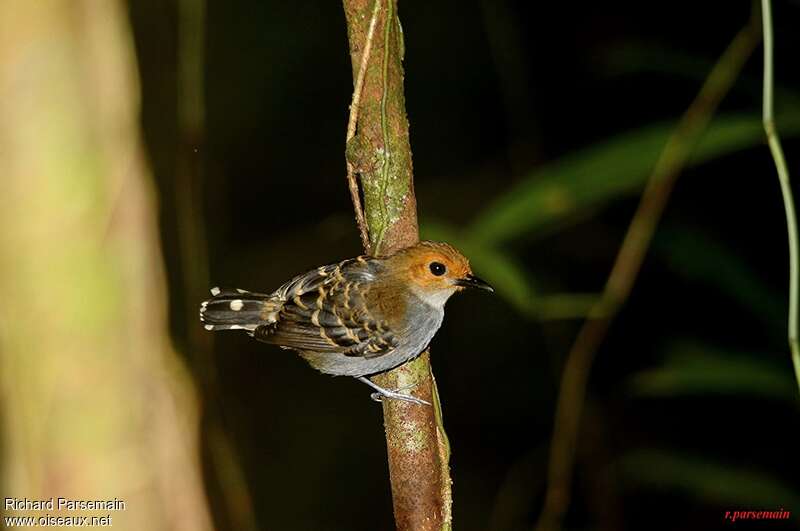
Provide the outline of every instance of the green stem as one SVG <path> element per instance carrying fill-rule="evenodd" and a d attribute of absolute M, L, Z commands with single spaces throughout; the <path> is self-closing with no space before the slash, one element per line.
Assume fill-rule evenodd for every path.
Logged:
<path fill-rule="evenodd" d="M 789 247 L 789 263 L 790 283 L 788 327 L 788 339 L 795 372 L 796 379 L 800 389 L 800 346 L 798 339 L 798 239 L 796 215 L 788 170 L 778 134 L 775 125 L 773 111 L 773 41 L 771 7 L 771 0 L 762 0 L 762 16 L 764 55 L 763 78 L 763 122 L 769 146 L 776 168 L 780 182 L 786 216 Z"/>

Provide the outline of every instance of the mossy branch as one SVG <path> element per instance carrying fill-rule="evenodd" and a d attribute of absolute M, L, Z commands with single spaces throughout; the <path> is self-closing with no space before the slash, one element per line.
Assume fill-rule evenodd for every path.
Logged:
<path fill-rule="evenodd" d="M 397 0 L 343 0 L 346 17 L 354 83 L 354 92 L 346 148 L 348 180 L 365 251 L 374 255 L 385 255 L 418 242 L 418 230 L 411 155 L 403 89 L 403 37 L 397 13 Z M 435 407 L 426 407 L 394 400 L 383 402 L 390 476 L 397 530 L 450 530 L 451 514 L 451 496 L 449 470 L 449 446 L 443 427 L 440 403 L 427 351 L 417 358 L 374 379 L 380 386 L 413 391 L 414 395 L 433 403 Z M 362 210 L 356 178 L 360 182 L 364 205 Z"/>

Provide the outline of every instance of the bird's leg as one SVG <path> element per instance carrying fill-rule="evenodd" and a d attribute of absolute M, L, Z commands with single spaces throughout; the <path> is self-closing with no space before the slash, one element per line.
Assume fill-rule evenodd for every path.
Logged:
<path fill-rule="evenodd" d="M 371 394 L 371 398 L 376 401 L 380 402 L 383 398 L 394 399 L 422 405 L 432 405 L 428 402 L 413 396 L 401 393 L 383 388 L 373 382 L 369 378 L 361 376 L 363 377 L 357 377 L 358 380 L 368 385 L 377 391 L 377 392 Z"/>

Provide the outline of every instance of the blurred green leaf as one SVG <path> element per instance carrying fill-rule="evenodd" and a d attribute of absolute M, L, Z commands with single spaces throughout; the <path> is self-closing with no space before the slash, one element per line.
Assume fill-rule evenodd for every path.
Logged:
<path fill-rule="evenodd" d="M 781 333 L 786 322 L 785 312 L 787 311 L 784 299 L 772 290 L 762 281 L 761 277 L 744 262 L 743 258 L 735 253 L 722 242 L 707 235 L 696 227 L 667 227 L 660 229 L 654 244 L 654 250 L 674 271 L 687 277 L 715 287 L 729 296 L 768 326 Z"/>
<path fill-rule="evenodd" d="M 761 355 L 747 357 L 739 353 L 730 353 L 704 346 L 687 343 L 679 343 L 669 348 L 669 352 L 662 366 L 637 373 L 631 378 L 630 385 L 633 392 L 641 396 L 660 397 L 670 397 L 692 395 L 722 394 L 751 395 L 796 402 L 796 389 L 790 366 L 783 367 Z"/>
<path fill-rule="evenodd" d="M 714 61 L 711 57 L 703 58 L 689 52 L 643 42 L 626 42 L 624 45 L 607 49 L 600 58 L 602 64 L 600 73 L 607 76 L 617 76 L 647 72 L 663 75 L 671 80 L 678 76 L 692 81 L 703 82 L 714 65 Z M 744 74 L 739 77 L 731 92 L 746 93 L 754 103 L 760 104 L 763 86 L 761 77 L 751 76 Z M 780 102 L 782 108 L 787 109 L 800 107 L 800 99 L 795 91 L 785 87 L 775 86 L 775 102 Z"/>
<path fill-rule="evenodd" d="M 618 197 L 636 192 L 645 182 L 668 138 L 675 127 L 675 123 L 663 123 L 644 127 L 571 153 L 537 170 L 491 203 L 475 220 L 465 233 L 466 238 L 477 243 L 490 243 L 494 245 L 525 234 L 534 234 L 542 229 L 586 213 Z M 717 116 L 695 147 L 687 165 L 696 165 L 730 153 L 764 143 L 764 134 L 760 117 L 752 114 L 737 114 Z M 778 127 L 785 138 L 800 133 L 800 113 L 782 116 Z"/>
<path fill-rule="evenodd" d="M 758 508 L 765 510 L 789 509 L 800 505 L 800 497 L 796 491 L 762 471 L 752 470 L 739 466 L 712 462 L 700 456 L 688 456 L 661 450 L 636 450 L 620 458 L 619 467 L 622 476 L 628 483 L 649 488 L 676 490 L 693 497 L 712 503 Z"/>
<path fill-rule="evenodd" d="M 420 231 L 424 239 L 450 242 L 467 255 L 476 274 L 491 284 L 498 295 L 505 299 L 519 312 L 527 317 L 543 319 L 565 319 L 587 316 L 592 305 L 598 300 L 599 295 L 588 293 L 560 293 L 547 295 L 535 294 L 535 280 L 512 255 L 500 249 L 481 243 L 476 243 L 464 237 L 455 226 L 441 222 L 424 219 L 420 224 Z"/>
<path fill-rule="evenodd" d="M 600 300 L 602 294 L 596 293 L 554 293 L 556 294 L 541 295 L 534 301 L 533 314 L 538 318 L 543 320 L 554 319 L 566 319 L 585 318 L 590 314 L 592 309 Z"/>
<path fill-rule="evenodd" d="M 714 65 L 714 60 L 708 57 L 703 58 L 671 48 L 645 43 L 626 42 L 624 46 L 612 47 L 604 51 L 600 57 L 602 64 L 602 73 L 609 76 L 616 76 L 634 73 L 647 72 L 652 72 L 665 74 L 671 77 L 680 76 L 702 82 Z"/>

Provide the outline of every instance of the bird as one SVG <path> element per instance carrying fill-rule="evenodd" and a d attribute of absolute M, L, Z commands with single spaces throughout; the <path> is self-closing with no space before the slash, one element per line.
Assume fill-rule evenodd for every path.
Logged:
<path fill-rule="evenodd" d="M 386 256 L 376 257 L 364 255 L 316 268 L 293 278 L 271 293 L 259 293 L 238 289 L 211 288 L 211 298 L 200 303 L 200 320 L 208 331 L 237 330 L 244 331 L 256 340 L 296 351 L 314 368 L 325 374 L 354 377 L 373 388 L 372 399 L 380 401 L 384 398 L 431 405 L 422 399 L 377 385 L 369 377 L 392 369 L 416 357 L 426 349 L 443 322 L 445 303 L 453 294 L 466 288 L 494 291 L 488 283 L 473 275 L 469 262 L 459 250 L 444 242 L 422 241 Z"/>

